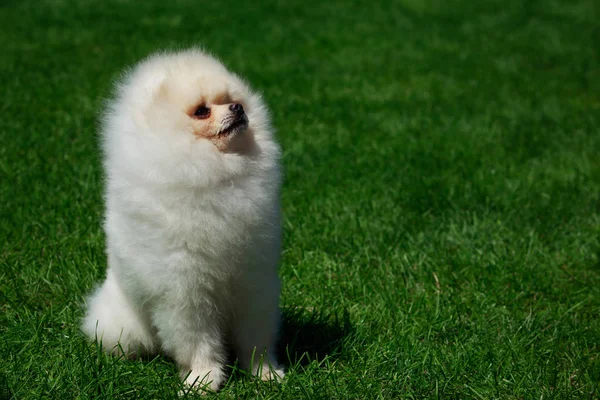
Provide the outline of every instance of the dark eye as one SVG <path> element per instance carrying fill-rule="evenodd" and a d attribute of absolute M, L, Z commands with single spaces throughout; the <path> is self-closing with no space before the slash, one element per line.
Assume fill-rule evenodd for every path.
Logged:
<path fill-rule="evenodd" d="M 194 113 L 194 116 L 199 118 L 202 119 L 208 118 L 210 115 L 210 108 L 209 108 L 205 106 L 199 106 Z"/>

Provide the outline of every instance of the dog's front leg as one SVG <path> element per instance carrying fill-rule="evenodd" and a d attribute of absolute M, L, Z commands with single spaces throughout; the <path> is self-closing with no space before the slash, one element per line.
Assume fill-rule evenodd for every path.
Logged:
<path fill-rule="evenodd" d="M 218 315 L 211 305 L 200 306 L 189 304 L 183 306 L 175 303 L 165 302 L 153 313 L 153 321 L 162 345 L 163 351 L 168 355 L 174 358 L 179 367 L 181 375 L 187 385 L 199 388 L 208 388 L 215 391 L 219 389 L 225 378 L 223 369 L 225 354 L 221 325 L 218 320 Z"/>

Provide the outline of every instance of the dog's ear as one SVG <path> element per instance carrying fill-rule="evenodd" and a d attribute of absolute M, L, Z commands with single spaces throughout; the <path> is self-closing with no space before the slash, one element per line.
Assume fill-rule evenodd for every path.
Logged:
<path fill-rule="evenodd" d="M 156 86 L 151 95 L 151 99 L 155 101 L 158 100 L 162 100 L 167 99 L 168 95 L 168 86 L 166 82 L 164 75 L 162 78 Z"/>
<path fill-rule="evenodd" d="M 142 92 L 139 94 L 139 98 L 135 101 L 139 104 L 136 108 L 138 111 L 134 113 L 134 117 L 138 125 L 143 126 L 148 126 L 148 131 L 152 131 L 149 129 L 148 120 L 156 117 L 156 107 L 152 107 L 158 103 L 168 101 L 168 88 L 166 76 L 165 74 L 153 74 L 150 76 L 146 76 L 141 87 Z"/>

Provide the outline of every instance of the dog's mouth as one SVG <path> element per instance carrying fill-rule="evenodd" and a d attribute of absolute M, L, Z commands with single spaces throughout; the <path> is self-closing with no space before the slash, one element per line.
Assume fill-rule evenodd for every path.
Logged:
<path fill-rule="evenodd" d="M 245 114 L 237 118 L 232 122 L 224 129 L 219 132 L 218 135 L 224 135 L 235 134 L 240 132 L 244 130 L 248 127 L 248 119 L 246 115 Z"/>

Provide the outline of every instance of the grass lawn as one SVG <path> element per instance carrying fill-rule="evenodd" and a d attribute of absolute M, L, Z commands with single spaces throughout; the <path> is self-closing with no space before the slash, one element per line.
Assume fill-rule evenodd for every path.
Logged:
<path fill-rule="evenodd" d="M 0 9 L 0 399 L 177 398 L 180 382 L 172 361 L 165 359 L 126 361 L 104 356 L 78 332 L 84 297 L 104 275 L 106 266 L 102 220 L 102 174 L 95 127 L 104 101 L 123 68 L 157 49 L 202 44 L 265 94 L 284 150 L 285 179 L 284 190 L 285 236 L 282 266 L 284 320 L 280 353 L 289 373 L 282 385 L 258 382 L 237 369 L 218 397 L 309 399 L 418 398 L 540 399 L 600 397 L 600 5 L 596 0 L 484 1 L 455 0 L 347 1 L 256 1 L 252 2 L 93 0 L 3 0 Z"/>

